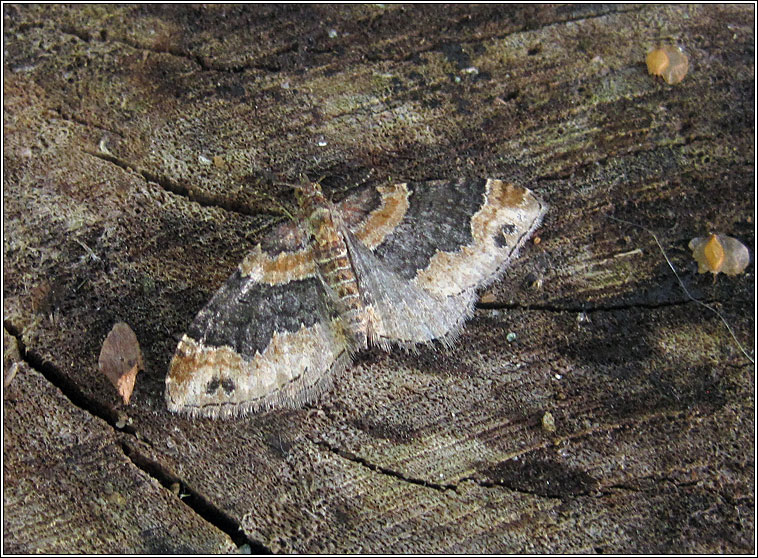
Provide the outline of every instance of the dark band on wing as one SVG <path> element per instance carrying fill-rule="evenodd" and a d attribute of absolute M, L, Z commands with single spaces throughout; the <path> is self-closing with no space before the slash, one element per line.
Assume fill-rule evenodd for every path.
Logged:
<path fill-rule="evenodd" d="M 315 277 L 291 281 L 285 284 L 270 285 L 256 282 L 244 276 L 237 270 L 200 313 L 187 331 L 187 335 L 207 346 L 228 346 L 244 357 L 251 358 L 258 352 L 263 352 L 270 342 L 274 332 L 295 332 L 303 326 L 309 327 L 325 316 L 323 288 Z M 288 312 L 282 312 L 281 308 L 286 308 Z"/>
<path fill-rule="evenodd" d="M 406 186 L 411 193 L 408 199 L 408 208 L 402 220 L 375 250 L 375 254 L 395 272 L 403 278 L 409 280 L 414 278 L 418 270 L 426 268 L 432 258 L 438 251 L 455 252 L 472 242 L 471 225 L 471 216 L 477 213 L 485 202 L 487 180 L 482 179 L 474 180 L 438 181 L 420 183 L 410 183 Z"/>

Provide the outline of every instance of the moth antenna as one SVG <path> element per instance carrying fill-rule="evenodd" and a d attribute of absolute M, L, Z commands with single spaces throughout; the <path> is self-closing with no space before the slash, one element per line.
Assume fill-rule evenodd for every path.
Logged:
<path fill-rule="evenodd" d="M 282 214 L 284 214 L 289 220 L 293 222 L 297 222 L 297 218 L 292 214 L 282 202 L 267 192 L 264 192 L 263 195 L 266 198 L 276 206 Z M 276 183 L 288 186 L 296 186 L 290 184 L 284 183 Z"/>
<path fill-rule="evenodd" d="M 374 168 L 368 168 L 361 179 L 355 183 L 355 186 L 358 187 L 365 185 L 376 173 Z"/>

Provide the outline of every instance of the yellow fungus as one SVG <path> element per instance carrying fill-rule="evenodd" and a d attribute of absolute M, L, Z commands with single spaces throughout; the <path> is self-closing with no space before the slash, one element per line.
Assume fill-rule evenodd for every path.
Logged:
<path fill-rule="evenodd" d="M 703 250 L 704 255 L 707 262 L 707 266 L 712 270 L 719 270 L 722 268 L 725 257 L 723 247 L 715 234 L 712 234 L 704 245 Z"/>
<path fill-rule="evenodd" d="M 678 46 L 665 45 L 648 53 L 646 60 L 648 70 L 651 75 L 661 76 L 668 84 L 672 85 L 681 82 L 687 73 L 688 69 L 688 58 Z"/>
<path fill-rule="evenodd" d="M 650 52 L 647 57 L 646 61 L 649 73 L 652 75 L 661 75 L 663 71 L 669 64 L 669 58 L 663 49 L 657 49 Z"/>
<path fill-rule="evenodd" d="M 718 234 L 712 234 L 705 237 L 698 237 L 691 240 L 688 247 L 692 250 L 693 257 L 698 264 L 698 273 L 710 272 L 714 274 L 723 273 L 730 275 L 736 275 L 742 273 L 750 261 L 748 248 L 738 240 L 729 236 Z"/>
<path fill-rule="evenodd" d="M 548 411 L 543 414 L 541 423 L 542 425 L 542 429 L 546 432 L 551 433 L 556 431 L 556 427 L 555 420 L 552 414 Z"/>

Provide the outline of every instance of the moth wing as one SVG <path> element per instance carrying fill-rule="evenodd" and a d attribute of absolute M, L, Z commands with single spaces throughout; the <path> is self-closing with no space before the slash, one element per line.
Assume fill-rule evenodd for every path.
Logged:
<path fill-rule="evenodd" d="M 422 289 L 395 273 L 382 262 L 350 232 L 346 232 L 345 237 L 361 295 L 369 316 L 369 338 L 371 342 L 386 349 L 391 342 L 409 348 L 418 343 L 427 343 L 437 339 L 449 344 L 458 334 L 466 321 L 473 313 L 476 296 L 473 289 L 450 296 L 438 297 Z"/>
<path fill-rule="evenodd" d="M 198 314 L 177 347 L 166 380 L 166 400 L 170 410 L 198 416 L 225 417 L 276 407 L 298 407 L 328 388 L 334 374 L 344 369 L 350 360 L 339 317 L 330 310 L 322 282 L 314 274 L 311 251 L 282 252 L 272 257 L 258 248 L 239 267 Z"/>
<path fill-rule="evenodd" d="M 497 179 L 455 180 L 399 184 L 381 190 L 381 203 L 360 223 L 354 227 L 355 236 L 390 269 L 403 279 L 414 282 L 417 286 L 439 297 L 454 296 L 483 287 L 497 279 L 540 224 L 548 206 L 527 189 Z"/>

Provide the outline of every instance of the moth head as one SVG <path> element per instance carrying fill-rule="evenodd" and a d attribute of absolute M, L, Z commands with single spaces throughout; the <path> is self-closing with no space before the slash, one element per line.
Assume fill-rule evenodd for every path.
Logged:
<path fill-rule="evenodd" d="M 323 194 L 319 183 L 307 183 L 296 187 L 295 194 L 300 208 L 301 220 L 305 225 L 306 232 L 311 236 L 312 240 L 324 236 L 333 227 L 331 211 L 331 205 Z"/>
<path fill-rule="evenodd" d="M 319 183 L 307 182 L 309 183 L 299 184 L 295 186 L 295 197 L 300 207 L 302 208 L 314 205 L 322 205 L 327 203 Z"/>

